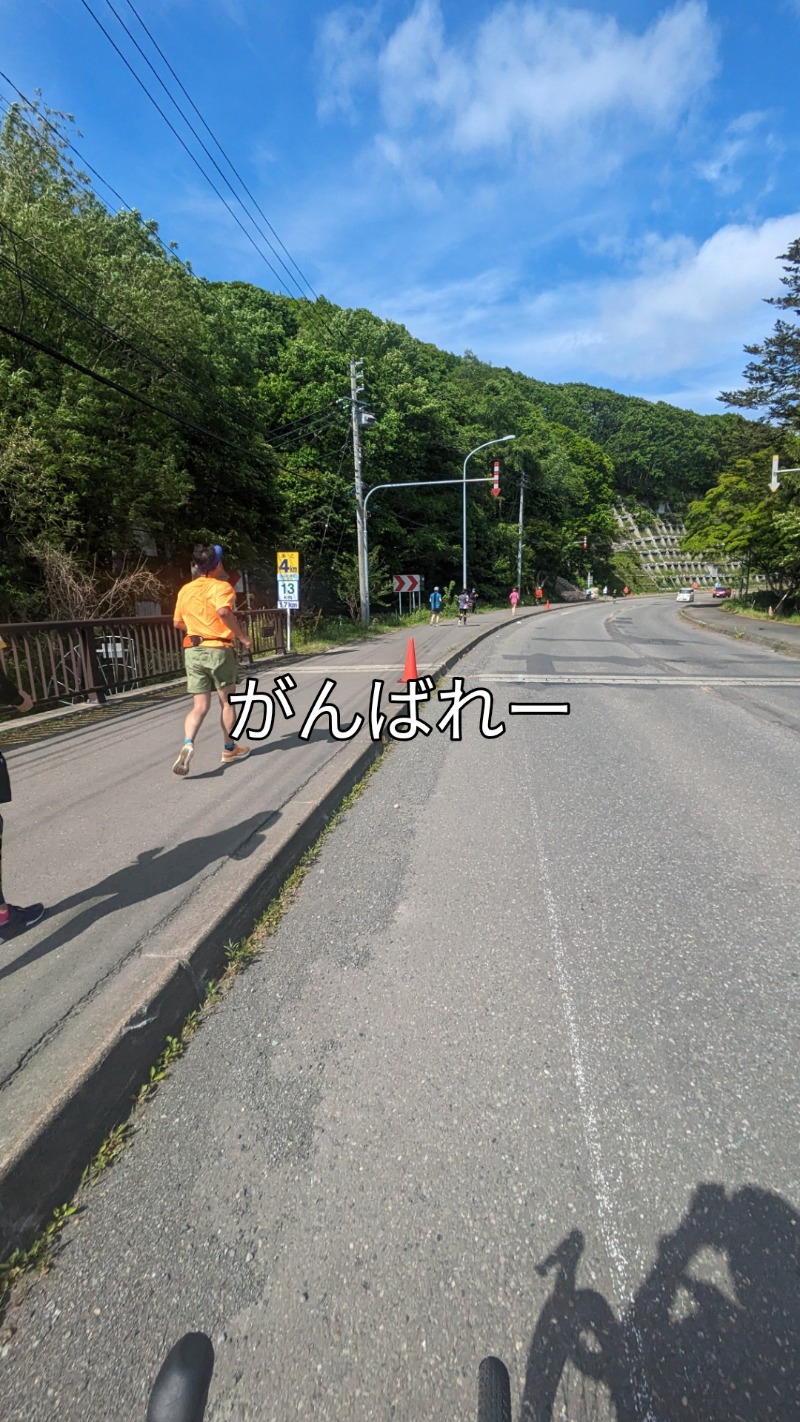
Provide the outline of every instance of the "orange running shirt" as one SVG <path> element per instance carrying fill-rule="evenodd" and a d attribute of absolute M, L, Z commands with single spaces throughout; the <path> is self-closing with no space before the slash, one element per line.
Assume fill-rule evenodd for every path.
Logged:
<path fill-rule="evenodd" d="M 218 615 L 217 609 L 228 608 L 233 611 L 235 607 L 235 591 L 229 582 L 221 579 L 200 576 L 179 589 L 173 621 L 184 622 L 188 636 L 198 636 L 208 641 L 231 644 L 234 639 L 230 630 Z"/>

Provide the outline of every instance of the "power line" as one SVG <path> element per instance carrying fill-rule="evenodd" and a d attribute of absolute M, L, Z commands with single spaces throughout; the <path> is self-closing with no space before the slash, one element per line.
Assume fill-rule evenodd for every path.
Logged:
<path fill-rule="evenodd" d="M 106 4 L 113 14 L 171 102 L 208 158 L 246 216 L 266 243 L 299 293 L 302 299 L 307 299 L 306 294 L 270 240 L 255 221 L 228 178 L 157 70 L 122 18 L 111 0 L 106 0 Z M 134 8 L 134 14 L 161 56 L 207 129 L 209 129 L 193 102 L 188 95 L 163 54 Z M 243 183 L 212 133 L 211 138 L 217 145 L 240 183 Z M 273 235 L 277 236 L 268 222 Z M 248 191 L 251 201 L 255 201 Z"/>
<path fill-rule="evenodd" d="M 106 0 L 106 3 L 167 96 L 214 167 L 245 215 L 280 263 L 290 280 L 297 289 L 301 299 L 306 300 L 306 295 L 275 248 L 260 228 L 210 151 L 136 39 L 115 8 L 111 0 Z"/>
<path fill-rule="evenodd" d="M 30 113 L 36 115 L 36 118 L 54 134 L 59 143 L 65 145 L 89 171 L 93 173 L 100 183 L 110 191 L 125 210 L 137 218 L 141 227 L 146 231 L 146 236 L 159 244 L 168 260 L 175 262 L 190 278 L 195 283 L 200 280 L 189 265 L 179 256 L 173 245 L 168 245 L 156 230 L 150 230 L 145 224 L 138 211 L 130 206 L 122 196 L 88 161 L 76 146 L 69 140 L 58 126 L 54 124 L 42 113 L 37 104 L 28 97 L 13 81 L 5 72 L 0 69 L 0 76 L 18 96 Z M 337 340 L 336 336 L 329 323 L 316 305 L 309 302 L 308 308 L 312 317 L 321 320 L 332 339 Z M 93 196 L 107 212 L 108 210 L 106 204 L 89 183 L 84 182 L 85 190 Z M 0 95 L 0 103 L 4 103 L 10 114 L 13 107 L 12 103 L 2 95 Z M 293 300 L 297 299 L 284 289 L 284 294 Z M 109 37 L 110 42 L 119 54 L 118 48 Z M 208 180 L 216 193 L 216 189 L 210 179 Z M 166 120 L 170 128 L 175 132 L 168 120 Z M 241 223 L 236 217 L 235 219 L 241 228 Z M 126 66 L 130 69 L 131 67 L 125 59 Z M 141 84 L 133 70 L 131 70 L 137 80 Z M 76 173 L 76 176 L 85 177 L 80 173 Z M 185 149 L 185 143 L 180 139 Z M 226 202 L 226 207 L 231 211 Z M 103 28 L 97 20 L 98 25 Z M 193 159 L 197 164 L 197 159 Z"/>
<path fill-rule="evenodd" d="M 255 250 L 273 274 L 286 295 L 291 295 L 280 275 L 242 222 L 189 147 L 135 69 L 86 0 L 79 0 L 98 26 L 134 78 L 204 178 Z"/>
<path fill-rule="evenodd" d="M 52 297 L 81 318 L 92 324 L 142 358 L 164 372 L 169 373 L 202 396 L 207 393 L 184 373 L 166 363 L 153 353 L 138 346 L 122 333 L 79 306 L 42 278 L 34 276 L 0 254 L 0 260 L 20 277 Z M 254 451 L 247 451 L 211 431 L 188 417 L 176 414 L 107 377 L 103 376 L 51 347 L 22 332 L 6 326 L 0 326 L 6 334 L 38 349 L 52 358 L 70 367 L 189 428 L 195 429 L 239 452 L 258 459 L 263 458 Z M 331 401 L 330 414 L 325 413 L 329 407 L 261 432 L 256 422 L 244 416 L 244 412 L 217 394 L 221 405 L 226 406 L 239 420 L 243 419 L 268 442 L 278 444 L 311 430 L 315 426 L 332 422 L 335 418 L 339 401 Z M 29 112 L 53 133 L 59 143 L 66 146 L 117 199 L 127 211 L 139 217 L 120 194 L 85 158 L 64 134 L 10 78 L 4 71 L 0 70 L 0 76 L 18 96 Z M 0 218 L 0 223 L 13 235 L 90 292 L 92 287 L 78 274 L 66 267 Z M 175 252 L 174 248 L 167 246 L 157 232 L 147 230 L 146 235 L 159 243 L 168 258 L 178 264 L 194 282 L 199 281 L 194 273 Z M 85 184 L 87 191 L 105 208 L 103 201 L 89 184 Z M 14 105 L 0 94 L 0 101 L 10 113 Z M 273 442 L 270 438 L 275 430 L 279 433 Z M 331 328 L 324 322 L 331 335 Z M 29 122 L 26 115 L 23 122 Z M 317 314 L 313 305 L 311 311 Z"/>
<path fill-rule="evenodd" d="M 111 0 L 106 0 L 107 5 L 206 155 L 251 224 L 280 264 L 299 294 L 300 300 L 307 301 L 307 296 L 275 247 L 240 197 L 188 117 L 115 7 Z M 287 295 L 292 296 L 283 279 L 240 220 L 162 109 L 133 66 L 113 39 L 87 0 L 80 0 L 86 9 L 191 159 L 279 283 Z M 317 302 L 319 299 L 261 209 L 175 73 L 168 61 L 133 6 L 134 14 L 179 85 L 247 194 Z M 311 302 L 312 313 L 321 320 L 334 340 L 336 336 L 322 312 Z"/>
<path fill-rule="evenodd" d="M 55 134 L 60 143 L 64 144 L 97 179 L 100 183 L 110 191 L 126 211 L 139 217 L 141 226 L 146 226 L 137 211 L 129 205 L 117 191 L 88 161 L 70 140 L 39 109 L 13 82 L 1 69 L 0 76 L 16 93 L 31 113 L 35 113 L 38 119 Z M 194 281 L 198 280 L 191 268 L 179 257 L 175 249 L 164 242 L 159 233 L 155 231 L 148 231 L 147 235 L 159 244 L 168 258 L 177 263 Z M 85 190 L 93 196 L 105 210 L 109 210 L 106 204 L 89 183 L 84 183 Z M 15 105 L 0 94 L 0 100 L 10 112 Z"/>
<path fill-rule="evenodd" d="M 204 118 L 152 34 L 145 24 L 131 0 L 125 0 L 189 103 L 244 190 L 296 270 L 315 300 L 319 300 L 318 295 L 312 286 L 268 219 L 229 156 Z"/>
<path fill-rule="evenodd" d="M 122 333 L 79 305 L 43 278 L 30 272 L 0 252 L 0 263 L 34 288 L 48 295 L 81 319 L 94 326 L 163 373 L 171 375 L 202 398 L 208 398 L 208 392 L 176 367 L 168 364 L 148 350 L 138 346 Z M 25 244 L 91 292 L 91 287 L 76 273 L 65 267 L 1 218 L 0 227 Z M 228 409 L 236 419 L 246 424 L 267 441 L 272 430 L 266 431 L 241 408 L 214 391 L 215 397 L 221 406 Z M 291 421 L 274 428 L 283 434 L 295 432 L 292 427 L 302 421 Z M 317 411 L 303 417 L 302 422 L 319 420 L 321 412 Z"/>
<path fill-rule="evenodd" d="M 49 357 L 106 386 L 177 423 L 203 434 L 249 459 L 256 459 L 272 469 L 272 463 L 255 450 L 249 450 L 232 442 L 190 418 L 156 403 L 116 381 L 95 371 L 54 348 L 23 332 L 10 327 L 0 321 L 0 332 L 45 354 Z"/>

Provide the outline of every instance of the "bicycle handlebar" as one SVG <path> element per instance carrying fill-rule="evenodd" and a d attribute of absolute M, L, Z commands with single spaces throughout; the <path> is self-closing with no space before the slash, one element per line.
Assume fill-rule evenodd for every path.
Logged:
<path fill-rule="evenodd" d="M 195 1332 L 184 1335 L 172 1348 L 161 1368 L 151 1392 L 145 1422 L 202 1422 L 214 1365 L 214 1348 L 206 1333 Z"/>
<path fill-rule="evenodd" d="M 203 1422 L 214 1363 L 214 1348 L 206 1333 L 194 1332 L 185 1335 L 174 1345 L 161 1368 L 151 1392 L 145 1422 Z M 509 1375 L 502 1361 L 495 1357 L 487 1357 L 480 1363 L 479 1374 L 478 1422 L 512 1422 Z"/>

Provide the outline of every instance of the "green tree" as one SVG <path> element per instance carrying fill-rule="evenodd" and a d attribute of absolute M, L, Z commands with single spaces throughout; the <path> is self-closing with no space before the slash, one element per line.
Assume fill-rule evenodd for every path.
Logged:
<path fill-rule="evenodd" d="M 749 345 L 744 348 L 748 354 L 759 357 L 746 366 L 744 373 L 748 388 L 732 392 L 723 392 L 719 399 L 731 407 L 761 410 L 782 429 L 797 431 L 800 427 L 800 328 L 796 322 L 778 319 L 772 333 L 760 344 Z M 800 238 L 792 243 L 780 259 L 784 264 L 784 274 L 780 280 L 787 289 L 784 295 L 766 298 L 768 304 L 800 316 Z"/>

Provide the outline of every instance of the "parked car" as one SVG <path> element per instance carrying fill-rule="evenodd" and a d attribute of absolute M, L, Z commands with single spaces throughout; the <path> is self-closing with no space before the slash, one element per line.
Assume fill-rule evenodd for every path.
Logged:
<path fill-rule="evenodd" d="M 720 598 L 722 599 L 732 597 L 732 588 L 716 585 L 712 591 L 712 598 Z"/>
<path fill-rule="evenodd" d="M 676 601 L 694 603 L 694 592 L 692 588 L 681 588 L 677 594 Z"/>

